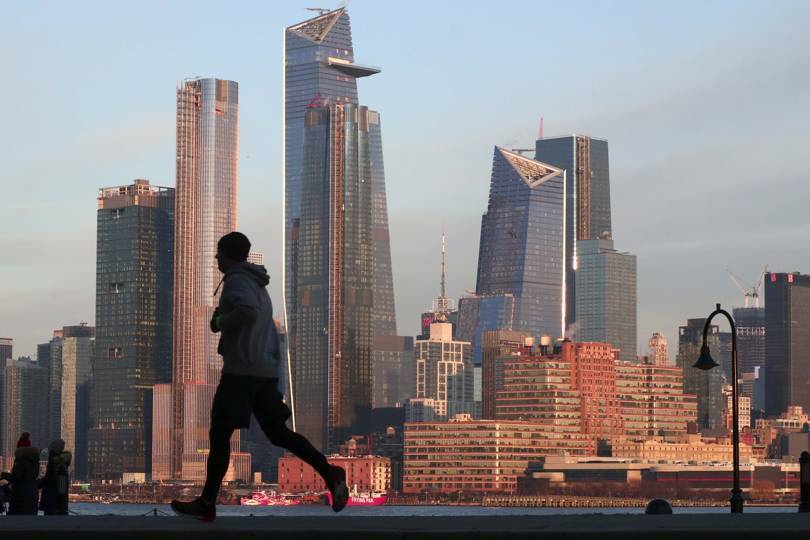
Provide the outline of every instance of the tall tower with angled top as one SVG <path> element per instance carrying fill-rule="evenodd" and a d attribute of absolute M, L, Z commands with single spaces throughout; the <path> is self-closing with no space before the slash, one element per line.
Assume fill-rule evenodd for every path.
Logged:
<path fill-rule="evenodd" d="M 380 114 L 359 105 L 356 79 L 379 73 L 379 69 L 355 63 L 349 15 L 342 7 L 284 29 L 284 224 L 285 230 L 284 303 L 295 427 L 324 447 L 344 429 L 360 420 L 355 413 L 370 406 L 370 346 L 375 336 L 395 336 L 396 328 L 380 118 Z M 329 186 L 344 190 L 330 195 L 334 200 L 358 198 L 354 207 L 321 212 L 307 196 L 318 193 L 306 189 Z M 317 231 L 326 234 L 341 234 L 353 230 L 357 233 L 354 237 L 335 237 L 322 246 L 312 242 Z M 339 133 L 332 129 L 339 124 L 358 131 Z M 315 344 L 316 334 L 333 340 L 320 346 Z M 348 272 L 347 263 L 356 265 L 357 273 Z M 345 162 L 322 161 L 344 157 Z M 360 258 L 346 259 L 353 252 Z"/>
<path fill-rule="evenodd" d="M 488 208 L 482 219 L 476 293 L 481 296 L 512 295 L 515 300 L 512 330 L 524 330 L 538 336 L 560 337 L 564 333 L 565 297 L 565 276 L 564 267 L 566 231 L 564 218 L 566 201 L 565 171 L 496 146 L 494 153 Z"/>

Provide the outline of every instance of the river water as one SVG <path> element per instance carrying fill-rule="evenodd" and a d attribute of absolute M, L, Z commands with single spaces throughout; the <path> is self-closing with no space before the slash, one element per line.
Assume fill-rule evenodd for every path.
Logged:
<path fill-rule="evenodd" d="M 586 514 L 643 514 L 644 508 L 510 508 L 467 506 L 393 506 L 386 505 L 374 507 L 347 507 L 338 516 L 482 516 L 527 515 L 532 516 Z M 254 507 L 231 505 L 219 505 L 217 509 L 217 516 L 336 516 L 327 505 L 301 505 L 285 507 Z M 69 506 L 72 515 L 111 515 L 132 516 L 153 515 L 155 508 L 159 516 L 173 515 L 168 505 L 140 504 L 116 504 L 74 503 Z M 728 508 L 718 507 L 694 508 L 673 508 L 675 514 L 729 513 Z M 781 513 L 798 511 L 795 507 L 758 507 L 750 506 L 745 508 L 745 513 Z"/>

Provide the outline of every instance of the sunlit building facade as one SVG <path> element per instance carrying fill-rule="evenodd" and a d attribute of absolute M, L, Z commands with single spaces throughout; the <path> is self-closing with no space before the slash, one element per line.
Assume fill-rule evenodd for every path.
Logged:
<path fill-rule="evenodd" d="M 688 319 L 686 326 L 679 327 L 679 338 L 677 362 L 677 366 L 682 369 L 684 380 L 684 392 L 697 395 L 697 422 L 699 430 L 719 428 L 723 426 L 723 411 L 725 404 L 722 389 L 726 382 L 726 378 L 723 369 L 700 370 L 692 367 L 699 357 L 702 343 L 705 319 Z M 719 330 L 717 326 L 711 325 L 707 338 L 712 357 L 721 367 L 731 360 L 721 354 Z"/>
<path fill-rule="evenodd" d="M 697 423 L 697 399 L 695 395 L 684 393 L 682 368 L 651 363 L 618 362 L 616 366 L 616 383 L 617 393 L 620 401 L 624 435 L 631 440 L 644 440 L 654 437 L 664 437 L 670 440 L 674 437 L 685 434 L 690 423 Z"/>
<path fill-rule="evenodd" d="M 405 423 L 403 493 L 501 493 L 514 491 L 517 486 L 517 479 L 524 474 L 529 462 L 548 455 L 594 455 L 596 447 L 593 439 L 585 435 L 560 432 L 550 426 L 528 421 L 502 420 L 474 420 L 468 415 L 459 415 L 447 422 L 431 423 Z"/>
<path fill-rule="evenodd" d="M 581 135 L 564 136 L 543 138 L 536 140 L 535 159 L 565 171 L 566 178 L 565 227 L 566 231 L 565 250 L 566 292 L 565 296 L 566 316 L 566 329 L 576 322 L 576 288 L 575 273 L 578 267 L 577 241 L 589 240 L 612 236 L 608 141 Z"/>
<path fill-rule="evenodd" d="M 205 479 L 211 404 L 223 361 L 217 353 L 218 335 L 210 331 L 209 322 L 218 301 L 215 291 L 221 278 L 215 258 L 218 238 L 237 229 L 238 86 L 236 82 L 211 78 L 185 80 L 177 90 L 176 169 L 173 308 L 172 422 L 171 469 L 167 478 L 160 466 L 153 469 L 153 480 L 170 478 L 197 481 Z M 246 481 L 250 477 L 249 455 L 240 451 L 239 433 L 232 438 L 231 460 L 239 470 L 247 470 Z M 153 442 L 153 448 L 166 448 L 165 442 Z M 157 455 L 152 461 L 161 462 Z"/>
<path fill-rule="evenodd" d="M 431 399 L 435 409 L 435 419 L 446 420 L 458 414 L 474 414 L 474 377 L 469 343 L 454 340 L 452 334 L 452 324 L 444 322 L 431 324 L 429 340 L 416 340 L 415 345 L 416 380 L 415 399 Z"/>
<path fill-rule="evenodd" d="M 648 350 L 651 363 L 660 366 L 668 366 L 670 363 L 669 359 L 668 342 L 665 336 L 658 332 L 654 332 L 648 340 Z"/>

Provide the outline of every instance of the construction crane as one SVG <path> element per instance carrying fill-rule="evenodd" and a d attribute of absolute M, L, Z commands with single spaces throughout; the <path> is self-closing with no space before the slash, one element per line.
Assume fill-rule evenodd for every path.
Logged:
<path fill-rule="evenodd" d="M 726 269 L 731 279 L 742 293 L 744 296 L 744 307 L 748 308 L 753 300 L 753 307 L 760 308 L 760 292 L 764 279 L 764 277 L 767 272 L 767 266 L 765 266 L 758 279 L 755 284 L 747 288 L 743 284 L 741 279 L 728 269 Z"/>
<path fill-rule="evenodd" d="M 331 9 L 323 8 L 305 8 L 305 10 L 309 11 L 318 12 L 319 16 L 321 16 L 332 11 Z"/>

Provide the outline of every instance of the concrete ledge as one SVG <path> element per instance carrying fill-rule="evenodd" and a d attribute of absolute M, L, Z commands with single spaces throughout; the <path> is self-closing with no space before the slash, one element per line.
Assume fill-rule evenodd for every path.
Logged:
<path fill-rule="evenodd" d="M 208 524 L 174 517 L 70 516 L 61 517 L 0 516 L 0 537 L 11 539 L 37 540 L 46 539 L 73 540 L 141 539 L 154 540 L 192 540 L 218 538 L 276 540 L 310 540 L 361 539 L 406 540 L 442 537 L 467 540 L 488 539 L 612 539 L 625 540 L 648 539 L 767 539 L 806 539 L 810 534 L 810 514 L 783 513 L 734 515 L 726 514 L 688 514 L 661 516 L 631 515 L 503 516 L 491 517 L 363 517 L 338 515 L 326 517 L 224 517 Z"/>

